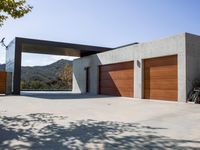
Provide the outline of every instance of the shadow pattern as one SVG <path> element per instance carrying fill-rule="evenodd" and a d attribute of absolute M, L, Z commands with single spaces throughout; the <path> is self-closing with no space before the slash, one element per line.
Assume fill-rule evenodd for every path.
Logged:
<path fill-rule="evenodd" d="M 163 128 L 147 126 L 144 126 L 138 123 L 128 123 L 108 121 L 82 120 L 71 122 L 68 119 L 68 117 L 62 116 L 56 116 L 52 114 L 44 113 L 39 113 L 35 114 L 31 114 L 27 115 L 10 117 L 6 116 L 0 116 L 0 149 L 33 149 L 42 150 L 46 149 L 50 150 L 83 149 L 104 149 L 108 150 L 131 149 L 172 149 L 189 150 L 200 149 L 197 147 L 188 146 L 188 145 L 195 144 L 200 144 L 200 141 L 181 140 L 177 139 L 172 139 L 168 137 L 159 135 L 158 132 L 160 130 L 167 130 L 167 128 Z M 58 122 L 61 121 L 62 123 Z"/>
<path fill-rule="evenodd" d="M 76 100 L 78 100 L 83 99 L 81 100 L 88 99 L 93 99 L 93 100 L 101 98 L 108 98 L 112 96 L 102 95 L 87 94 L 73 93 L 69 93 L 57 92 L 53 92 L 47 91 L 45 92 L 23 92 L 22 91 L 21 96 L 31 97 L 32 98 L 37 98 L 49 100 L 73 100 L 71 99 Z"/>

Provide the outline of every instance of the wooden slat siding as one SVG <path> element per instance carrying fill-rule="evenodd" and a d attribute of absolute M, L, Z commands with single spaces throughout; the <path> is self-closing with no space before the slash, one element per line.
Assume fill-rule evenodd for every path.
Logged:
<path fill-rule="evenodd" d="M 5 94 L 6 90 L 6 83 L 7 73 L 5 72 L 0 72 L 0 94 Z"/>
<path fill-rule="evenodd" d="M 114 82 L 111 80 L 103 80 L 105 81 L 104 84 L 101 85 L 102 88 L 111 88 L 116 85 L 117 87 L 122 88 L 131 88 L 134 86 L 132 84 L 134 83 L 130 83 L 130 80 L 115 80 Z"/>
<path fill-rule="evenodd" d="M 134 82 L 133 75 L 133 67 L 134 65 L 132 61 L 130 62 L 126 62 L 114 64 L 104 65 L 99 67 L 99 93 L 102 94 L 107 95 L 118 96 L 133 97 L 133 80 Z"/>
<path fill-rule="evenodd" d="M 121 69 L 120 71 L 116 71 L 106 72 L 101 72 L 101 79 L 105 79 L 104 80 L 108 79 L 108 80 L 112 79 L 116 79 L 120 80 L 120 79 L 124 80 L 124 73 Z M 133 75 L 132 77 L 132 71 L 134 71 L 130 69 L 128 70 L 124 70 L 127 74 L 126 79 L 128 80 L 132 79 Z"/>
<path fill-rule="evenodd" d="M 133 62 L 121 62 L 123 63 L 110 64 L 101 66 L 101 71 L 104 72 L 111 71 L 109 70 L 115 71 L 120 70 L 124 70 L 128 69 L 133 68 Z"/>
<path fill-rule="evenodd" d="M 144 98 L 147 99 L 155 99 L 164 100 L 177 101 L 178 92 L 177 69 L 177 56 L 175 55 L 173 56 L 169 56 L 156 58 L 148 59 L 144 60 Z"/>

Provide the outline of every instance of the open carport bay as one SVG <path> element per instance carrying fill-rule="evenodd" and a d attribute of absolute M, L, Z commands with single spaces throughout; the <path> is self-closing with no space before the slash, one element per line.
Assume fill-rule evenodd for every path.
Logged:
<path fill-rule="evenodd" d="M 200 148 L 200 128 L 199 124 L 200 120 L 200 106 L 198 105 L 182 103 L 161 101 L 149 101 L 130 98 L 118 97 L 111 97 L 88 95 L 84 95 L 65 93 L 58 94 L 54 93 L 48 94 L 41 93 L 39 94 L 26 94 L 23 96 L 0 96 L 0 149 L 74 149 L 146 149 L 196 149 Z"/>

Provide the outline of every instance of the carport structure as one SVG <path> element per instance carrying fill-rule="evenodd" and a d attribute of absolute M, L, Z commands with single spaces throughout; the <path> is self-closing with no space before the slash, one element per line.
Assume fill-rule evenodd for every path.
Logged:
<path fill-rule="evenodd" d="M 106 51 L 111 50 L 111 48 L 94 46 L 77 44 L 58 42 L 41 40 L 31 39 L 17 37 L 12 41 L 11 41 L 7 48 L 6 55 L 6 71 L 12 73 L 12 81 L 10 81 L 8 86 L 10 87 L 11 91 L 12 94 L 19 95 L 20 93 L 21 70 L 22 54 L 24 52 L 29 53 L 46 54 L 57 55 L 70 56 L 81 57 L 90 55 Z"/>

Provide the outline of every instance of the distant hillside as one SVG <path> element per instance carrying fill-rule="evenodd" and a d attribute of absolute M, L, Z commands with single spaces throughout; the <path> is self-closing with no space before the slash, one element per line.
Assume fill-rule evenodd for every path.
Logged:
<path fill-rule="evenodd" d="M 43 66 L 23 67 L 22 66 L 21 75 L 21 89 L 24 90 L 36 90 L 34 89 L 41 90 L 65 90 L 63 89 L 71 90 L 72 88 L 72 61 L 62 59 L 58 61 L 49 65 Z M 3 71 L 5 67 L 5 64 L 0 64 L 0 70 Z"/>
<path fill-rule="evenodd" d="M 71 90 L 72 88 L 72 61 L 62 59 L 58 61 L 49 65 L 43 66 L 26 67 L 22 67 L 21 74 L 21 89 L 24 90 L 67 90 Z"/>
<path fill-rule="evenodd" d="M 58 61 L 49 65 L 43 66 L 26 67 L 22 67 L 21 74 L 21 80 L 27 82 L 31 80 L 37 80 L 47 82 L 51 82 L 57 80 L 57 79 L 59 75 L 64 69 L 65 66 L 68 65 L 72 65 L 72 61 L 69 61 L 67 60 L 62 59 Z"/>

